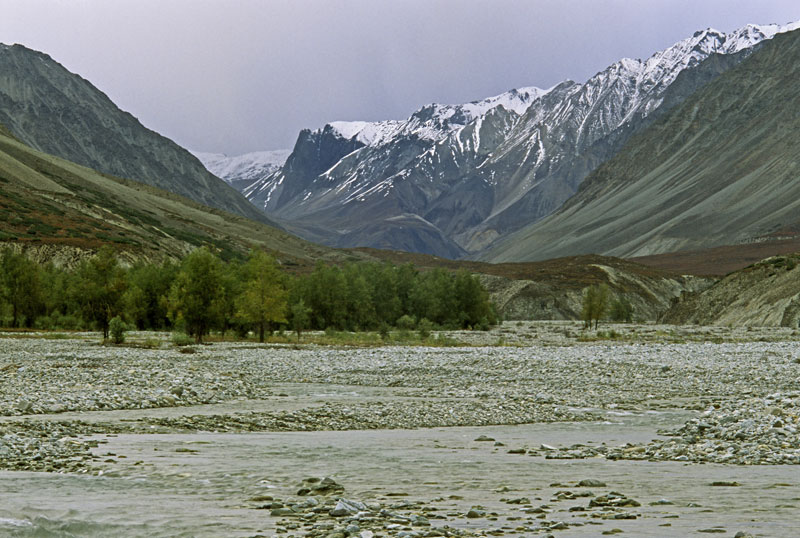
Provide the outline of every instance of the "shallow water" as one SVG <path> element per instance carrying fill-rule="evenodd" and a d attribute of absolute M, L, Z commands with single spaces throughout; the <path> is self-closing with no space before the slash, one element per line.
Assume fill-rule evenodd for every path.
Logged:
<path fill-rule="evenodd" d="M 248 536 L 274 533 L 277 520 L 247 499 L 265 493 L 284 499 L 294 494 L 303 478 L 330 476 L 347 488 L 344 497 L 387 504 L 406 499 L 424 501 L 453 516 L 445 523 L 475 529 L 506 526 L 506 536 L 527 535 L 511 530 L 530 517 L 500 499 L 528 496 L 535 506 L 548 503 L 555 511 L 547 519 L 572 523 L 590 520 L 579 512 L 568 512 L 569 506 L 587 505 L 587 498 L 552 503 L 554 492 L 574 488 L 576 481 L 591 477 L 608 483 L 606 488 L 591 488 L 595 495 L 616 490 L 643 503 L 630 511 L 641 515 L 636 520 L 602 521 L 557 532 L 559 536 L 598 536 L 604 530 L 619 528 L 628 536 L 686 536 L 717 526 L 729 536 L 743 530 L 758 536 L 799 536 L 800 472 L 797 467 L 773 466 L 746 467 L 659 462 L 609 461 L 604 459 L 554 460 L 508 453 L 508 449 L 554 445 L 644 442 L 656 437 L 656 430 L 681 424 L 688 416 L 686 412 L 614 414 L 603 423 L 574 423 L 406 430 L 224 434 L 203 433 L 96 436 L 104 441 L 94 452 L 115 460 L 111 471 L 102 476 L 2 472 L 0 478 L 0 536 Z M 497 520 L 468 520 L 460 516 L 477 503 L 498 514 Z M 740 487 L 711 487 L 711 481 L 739 481 Z M 480 435 L 491 436 L 506 445 L 473 441 Z M 660 499 L 668 499 L 673 505 L 649 506 Z M 391 493 L 408 497 L 386 497 Z"/>

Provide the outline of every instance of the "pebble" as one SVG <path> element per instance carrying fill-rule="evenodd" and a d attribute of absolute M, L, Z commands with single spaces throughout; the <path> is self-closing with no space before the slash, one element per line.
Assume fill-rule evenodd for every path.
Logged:
<path fill-rule="evenodd" d="M 599 480 L 593 479 L 584 479 L 577 483 L 578 487 L 606 487 L 606 483 Z"/>

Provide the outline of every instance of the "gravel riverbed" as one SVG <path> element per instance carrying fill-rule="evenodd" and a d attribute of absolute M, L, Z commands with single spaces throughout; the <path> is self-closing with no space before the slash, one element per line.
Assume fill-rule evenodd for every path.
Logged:
<path fill-rule="evenodd" d="M 659 439 L 615 445 L 497 445 L 496 451 L 537 458 L 634 460 L 753 465 L 800 464 L 800 350 L 795 333 L 782 329 L 671 328 L 648 326 L 617 326 L 615 339 L 587 338 L 578 324 L 560 323 L 507 324 L 489 333 L 458 333 L 448 335 L 471 344 L 463 347 L 339 347 L 221 343 L 194 347 L 190 354 L 170 345 L 165 334 L 160 348 L 99 345 L 95 335 L 71 335 L 67 338 L 5 335 L 0 339 L 0 469 L 95 474 L 115 469 L 116 459 L 102 456 L 100 434 L 223 432 L 277 432 L 383 430 L 548 423 L 613 422 L 615 416 L 683 410 L 688 418 L 682 425 L 660 431 Z M 396 526 L 390 535 L 415 536 L 460 535 L 467 531 L 428 529 L 431 512 L 409 500 L 406 504 L 362 506 L 347 516 L 359 530 L 335 523 L 345 516 L 330 516 L 337 506 L 335 498 L 292 501 L 280 515 L 314 524 L 294 526 L 309 535 L 378 536 L 375 522 Z M 604 494 L 588 498 L 585 509 L 599 514 L 630 513 L 615 504 L 627 502 Z M 548 521 L 535 532 L 558 530 L 558 522 Z M 391 511 L 391 506 L 409 508 L 402 515 Z"/>

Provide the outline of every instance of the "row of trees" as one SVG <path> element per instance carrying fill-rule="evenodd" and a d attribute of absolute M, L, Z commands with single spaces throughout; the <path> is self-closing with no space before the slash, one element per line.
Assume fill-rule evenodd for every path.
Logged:
<path fill-rule="evenodd" d="M 299 332 L 306 329 L 370 330 L 394 326 L 399 319 L 420 320 L 447 328 L 466 328 L 496 324 L 496 315 L 488 299 L 488 294 L 477 279 L 465 271 L 453 273 L 442 270 L 420 272 L 412 266 L 372 263 L 352 264 L 341 267 L 319 264 L 310 275 L 293 277 L 282 272 L 274 259 L 261 251 L 253 251 L 246 261 L 224 262 L 206 248 L 197 249 L 179 263 L 139 264 L 127 269 L 120 266 L 112 249 L 105 248 L 70 272 L 50 265 L 41 266 L 21 255 L 5 250 L 0 259 L 0 321 L 13 327 L 77 329 L 97 327 L 107 339 L 111 320 L 118 316 L 142 330 L 182 330 L 199 341 L 213 330 L 224 332 L 231 330 L 243 335 L 253 330 L 262 342 L 269 331 L 286 327 Z"/>

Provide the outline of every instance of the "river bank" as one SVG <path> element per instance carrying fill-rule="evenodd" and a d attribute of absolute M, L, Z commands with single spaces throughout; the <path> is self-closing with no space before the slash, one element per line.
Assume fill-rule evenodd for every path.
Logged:
<path fill-rule="evenodd" d="M 755 483 L 770 506 L 758 506 L 758 525 L 742 526 L 740 532 L 757 532 L 760 525 L 778 525 L 766 535 L 783 535 L 779 506 L 798 502 L 797 481 L 782 481 L 768 469 L 760 479 L 751 468 L 800 470 L 800 348 L 791 330 L 616 326 L 601 333 L 583 333 L 577 323 L 506 324 L 488 333 L 448 334 L 468 344 L 461 347 L 342 347 L 219 342 L 185 353 L 165 342 L 157 348 L 100 346 L 93 335 L 0 337 L 0 466 L 3 484 L 18 483 L 18 476 L 52 477 L 53 482 L 84 480 L 146 481 L 149 488 L 170 488 L 180 473 L 202 477 L 206 465 L 219 466 L 224 453 L 239 460 L 221 482 L 216 503 L 229 507 L 237 479 L 247 466 L 262 466 L 256 455 L 263 449 L 276 465 L 297 470 L 275 481 L 276 496 L 243 486 L 232 513 L 220 508 L 231 525 L 220 535 L 255 536 L 259 531 L 300 536 L 328 536 L 348 529 L 344 523 L 360 512 L 362 521 L 343 535 L 431 536 L 464 534 L 588 533 L 587 525 L 633 516 L 639 535 L 670 536 L 647 516 L 662 499 L 640 487 L 655 488 L 653 472 L 675 477 L 676 484 L 697 474 L 708 477 L 697 492 L 712 486 L 732 499 Z M 480 455 L 475 481 L 488 471 L 493 481 L 476 488 L 448 483 L 458 461 L 469 461 Z M 303 480 L 331 475 L 347 489 L 333 496 L 298 496 Z M 697 528 L 704 510 L 689 510 L 689 497 L 668 500 L 681 518 Z M 364 504 L 367 509 L 332 517 L 340 496 Z M 392 492 L 386 476 L 404 477 L 417 475 L 412 486 Z M 426 473 L 437 476 L 438 505 L 422 485 Z M 238 510 L 258 513 L 259 524 L 236 524 Z M 345 450 L 371 439 L 380 454 Z M 16 521 L 32 521 L 21 507 L 0 517 Z M 343 471 L 373 462 L 376 468 L 358 477 Z M 580 480 L 599 477 L 606 486 L 578 487 Z M 516 481 L 520 473 L 535 481 L 537 490 Z M 128 516 L 123 535 L 139 535 Z M 8 524 L 8 528 L 22 535 L 33 526 Z M 216 535 L 200 531 L 208 518 L 199 514 L 204 523 L 185 535 Z M 437 466 L 444 452 L 461 459 Z M 411 525 L 411 516 L 425 517 L 429 525 Z M 36 494 L 30 491 L 21 495 L 33 506 Z M 409 456 L 384 458 L 396 448 Z M 496 488 L 512 488 L 493 502 Z M 343 445 L 338 453 L 326 449 L 331 443 Z M 429 507 L 451 514 L 439 519 Z M 275 444 L 285 447 L 283 455 L 275 456 Z M 317 440 L 305 447 L 301 435 Z M 708 515 L 708 524 L 726 520 Z M 91 521 L 106 520 L 97 510 Z M 465 517 L 474 506 L 478 517 Z"/>

